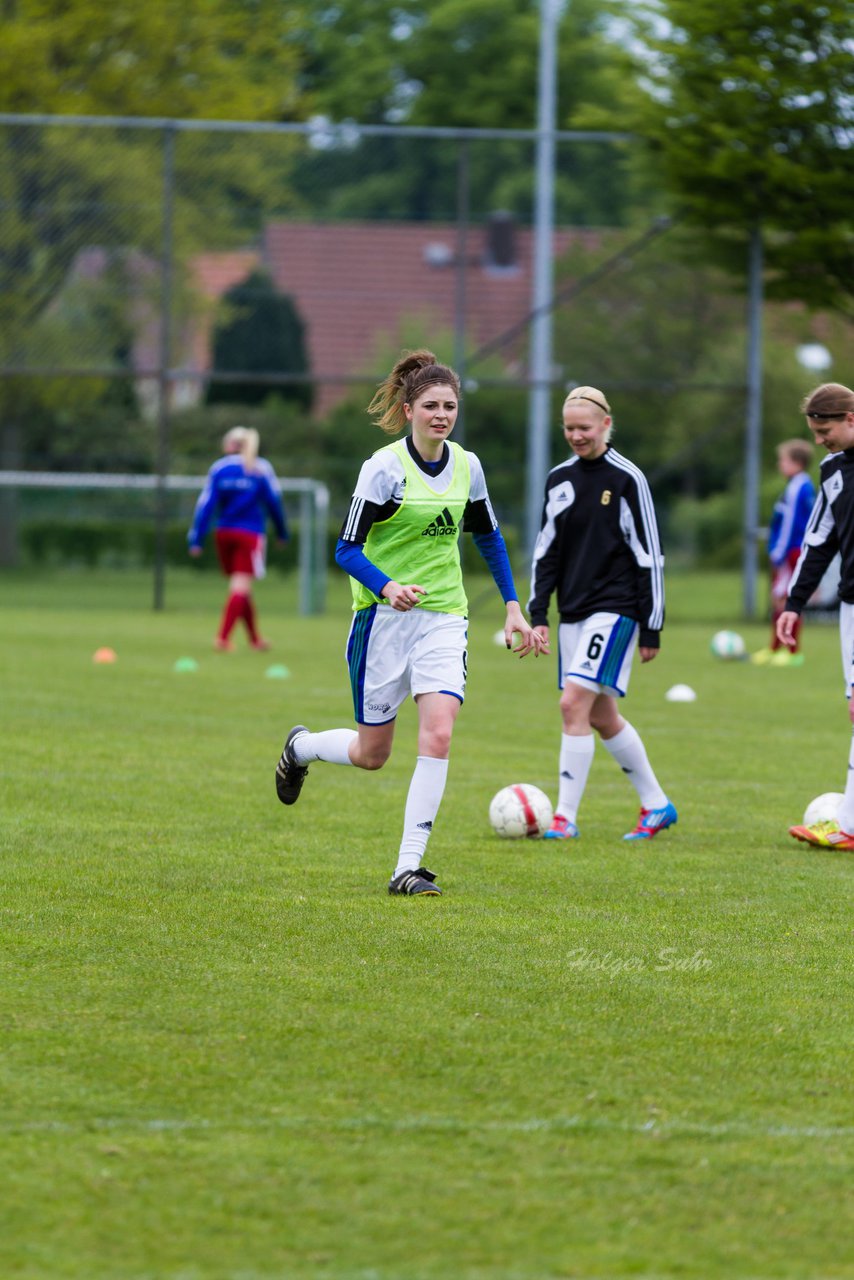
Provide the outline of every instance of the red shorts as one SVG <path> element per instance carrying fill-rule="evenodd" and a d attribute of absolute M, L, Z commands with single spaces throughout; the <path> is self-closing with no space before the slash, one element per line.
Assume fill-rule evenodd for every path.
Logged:
<path fill-rule="evenodd" d="M 787 552 L 786 559 L 778 566 L 772 566 L 771 577 L 771 590 L 772 598 L 776 601 L 786 601 L 792 577 L 800 555 L 800 548 L 795 548 Z"/>
<path fill-rule="evenodd" d="M 265 570 L 266 536 L 262 534 L 239 529 L 220 528 L 216 530 L 216 546 L 223 573 L 228 576 L 235 573 L 246 573 L 255 578 L 263 578 Z"/>

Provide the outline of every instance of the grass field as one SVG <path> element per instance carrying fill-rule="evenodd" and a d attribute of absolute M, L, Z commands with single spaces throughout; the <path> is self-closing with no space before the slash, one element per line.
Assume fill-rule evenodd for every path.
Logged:
<path fill-rule="evenodd" d="M 735 624 L 754 649 L 766 642 L 765 625 L 740 626 L 736 578 L 671 578 L 665 646 L 655 664 L 635 668 L 627 708 L 681 817 L 677 826 L 645 847 L 620 840 L 636 819 L 635 793 L 600 748 L 581 815 L 582 838 L 570 846 L 496 840 L 485 818 L 490 795 L 507 782 L 528 780 L 554 796 L 559 729 L 553 659 L 518 661 L 491 642 L 503 611 L 474 587 L 467 704 L 458 722 L 448 786 L 427 859 L 446 892 L 440 900 L 390 899 L 386 894 L 414 752 L 414 714 L 401 715 L 395 756 L 379 775 L 314 765 L 297 808 L 277 804 L 272 776 L 285 731 L 298 720 L 318 729 L 352 722 L 343 657 L 348 605 L 337 581 L 326 617 L 297 618 L 293 582 L 269 579 L 258 596 L 273 654 L 214 655 L 209 647 L 223 592 L 218 577 L 175 572 L 163 614 L 150 612 L 151 582 L 142 575 L 0 576 L 0 919 L 2 923 L 0 1276 L 140 1280 L 548 1280 L 552 1278 L 854 1277 L 850 1227 L 852 1104 L 851 854 L 812 852 L 785 833 L 815 793 L 842 789 L 849 736 L 835 627 L 811 626 L 802 669 L 778 670 L 713 660 L 707 645 L 716 627 Z M 697 689 L 695 704 L 667 703 L 665 689 L 680 681 Z M 115 648 L 116 665 L 93 665 L 95 648 Z M 285 681 L 264 676 L 274 661 L 290 668 Z M 195 672 L 173 670 L 184 655 L 199 661 Z"/>

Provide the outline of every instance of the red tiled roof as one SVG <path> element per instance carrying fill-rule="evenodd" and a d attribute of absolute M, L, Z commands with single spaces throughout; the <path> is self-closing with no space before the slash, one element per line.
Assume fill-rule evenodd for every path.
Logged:
<path fill-rule="evenodd" d="M 317 381 L 315 412 L 324 413 L 348 392 L 347 378 L 382 375 L 376 361 L 387 358 L 380 349 L 417 341 L 432 346 L 455 332 L 459 306 L 469 354 L 521 325 L 521 332 L 499 348 L 498 355 L 507 369 L 527 363 L 528 332 L 523 323 L 531 310 L 533 233 L 529 227 L 515 228 L 515 266 L 501 268 L 489 263 L 487 227 L 476 225 L 467 230 L 464 296 L 460 298 L 456 259 L 458 230 L 454 223 L 374 222 L 274 222 L 265 227 L 262 249 L 199 253 L 190 260 L 190 280 L 201 302 L 182 331 L 175 334 L 176 363 L 200 374 L 211 368 L 211 341 L 217 301 L 261 264 L 269 270 L 279 291 L 290 295 L 305 326 L 310 372 Z M 135 333 L 132 357 L 136 370 L 155 368 L 159 352 L 159 313 L 146 294 L 131 302 Z M 80 253 L 71 273 L 96 278 L 105 270 L 106 251 L 95 247 Z M 559 257 L 576 241 L 597 242 L 599 232 L 560 228 L 554 234 L 554 256 Z M 205 388 L 193 376 L 172 387 L 175 405 L 197 403 Z M 137 254 L 131 265 L 134 276 L 141 279 L 157 270 L 155 263 Z M 454 353 L 441 350 L 440 357 L 450 361 Z"/>
<path fill-rule="evenodd" d="M 395 344 L 405 322 L 423 322 L 424 342 L 430 346 L 436 332 L 453 333 L 457 303 L 456 225 L 433 223 L 319 223 L 277 222 L 266 226 L 263 257 L 280 291 L 291 295 L 305 327 L 311 371 L 319 380 L 317 410 L 324 411 L 348 390 L 344 384 L 321 385 L 323 377 L 383 373 L 375 368 L 378 339 Z M 486 260 L 486 230 L 480 226 L 471 228 L 466 237 L 464 320 L 469 351 L 493 340 L 524 319 L 531 307 L 533 234 L 530 228 L 516 228 L 516 265 L 513 269 L 491 267 Z M 574 239 L 595 237 L 596 233 L 559 229 L 554 234 L 555 256 L 564 253 Z M 527 335 L 523 333 L 500 352 L 507 365 L 527 354 Z M 445 265 L 433 264 L 444 255 Z"/>
<path fill-rule="evenodd" d="M 218 253 L 214 252 L 197 254 L 190 261 L 190 276 L 192 285 L 203 299 L 212 304 L 218 301 L 235 285 L 243 281 L 259 263 L 259 254 L 251 249 Z M 209 369 L 211 364 L 211 342 L 215 308 L 211 305 L 204 308 L 201 316 L 196 316 L 190 333 L 185 333 L 182 348 L 182 363 L 191 369 L 203 371 Z"/>
<path fill-rule="evenodd" d="M 191 282 L 202 295 L 210 299 L 219 299 L 231 288 L 244 280 L 259 263 L 259 253 L 254 250 L 237 250 L 239 251 L 202 253 L 194 256 L 191 262 Z"/>

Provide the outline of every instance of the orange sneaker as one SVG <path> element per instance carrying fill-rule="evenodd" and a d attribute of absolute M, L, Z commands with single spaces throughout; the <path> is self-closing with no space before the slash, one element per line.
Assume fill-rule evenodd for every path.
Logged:
<path fill-rule="evenodd" d="M 826 820 L 809 826 L 797 825 L 789 828 L 789 834 L 799 841 L 818 847 L 827 848 L 836 848 L 844 850 L 854 850 L 854 836 L 842 831 L 837 820 Z"/>

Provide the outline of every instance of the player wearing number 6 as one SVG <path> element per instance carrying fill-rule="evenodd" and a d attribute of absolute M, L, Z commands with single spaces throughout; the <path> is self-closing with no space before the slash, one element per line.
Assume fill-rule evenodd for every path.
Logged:
<path fill-rule="evenodd" d="M 534 552 L 528 608 L 533 628 L 547 641 L 549 600 L 554 593 L 559 617 L 558 647 L 560 702 L 563 729 L 560 748 L 558 800 L 554 820 L 544 838 L 559 839 L 578 837 L 577 815 L 594 755 L 594 730 L 637 790 L 642 810 L 636 827 L 623 838 L 630 840 L 649 839 L 677 821 L 677 812 L 657 781 L 639 733 L 617 711 L 617 700 L 626 694 L 636 646 L 644 663 L 657 656 L 664 617 L 663 559 L 650 488 L 641 470 L 609 445 L 612 427 L 611 409 L 601 390 L 587 386 L 572 390 L 563 405 L 563 433 L 573 455 L 547 476 L 542 522 Z"/>

